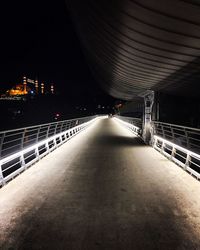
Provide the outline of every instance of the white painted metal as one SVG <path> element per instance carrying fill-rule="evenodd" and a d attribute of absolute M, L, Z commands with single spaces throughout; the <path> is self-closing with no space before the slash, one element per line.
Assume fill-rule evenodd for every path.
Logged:
<path fill-rule="evenodd" d="M 113 118 L 115 119 L 125 126 L 127 128 L 133 132 L 135 134 L 139 136 L 141 136 L 142 131 L 141 127 L 142 129 L 142 120 L 138 118 L 132 118 L 130 117 L 118 116 L 117 115 Z"/>
<path fill-rule="evenodd" d="M 188 127 L 172 124 L 164 123 L 153 121 L 151 124 L 152 133 L 153 139 L 151 145 L 157 150 L 165 156 L 199 179 L 200 177 L 200 129 Z M 141 128 L 134 126 L 134 118 L 127 117 L 117 116 L 116 120 L 124 125 L 138 135 L 142 138 Z"/>
<path fill-rule="evenodd" d="M 200 177 L 200 155 L 193 152 L 189 150 L 171 142 L 163 138 L 156 135 L 154 135 L 154 140 L 153 147 L 164 155 L 168 158 L 176 163 L 190 173 L 195 176 L 196 176 L 198 180 Z"/>
<path fill-rule="evenodd" d="M 1 151 L 0 168 L 0 186 L 2 186 L 8 181 L 23 171 L 31 165 L 62 144 L 81 131 L 98 118 L 95 116 L 90 116 L 92 117 L 87 117 L 53 123 L 46 124 L 13 130 L 6 131 L 0 132 L 1 143 L 0 146 Z"/>
<path fill-rule="evenodd" d="M 152 121 L 153 134 L 163 138 L 176 144 L 197 153 L 200 153 L 200 129 L 188 127 L 172 124 L 154 121 L 153 123 Z"/>

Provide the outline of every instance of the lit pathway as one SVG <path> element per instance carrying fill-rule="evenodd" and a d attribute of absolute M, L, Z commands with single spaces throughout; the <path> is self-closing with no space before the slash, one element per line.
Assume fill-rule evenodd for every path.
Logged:
<path fill-rule="evenodd" d="M 100 249 L 104 250 L 117 249 L 127 250 L 131 249 L 160 250 L 200 249 L 200 183 L 177 166 L 170 162 L 151 147 L 146 146 L 130 132 L 112 119 L 103 119 L 96 122 L 88 128 L 33 166 L 0 190 L 0 249 L 27 250 L 36 249 L 77 250 L 81 249 L 90 250 Z"/>

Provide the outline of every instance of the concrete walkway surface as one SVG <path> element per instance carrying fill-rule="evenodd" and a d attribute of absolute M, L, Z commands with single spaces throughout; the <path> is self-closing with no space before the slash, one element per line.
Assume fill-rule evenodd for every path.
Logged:
<path fill-rule="evenodd" d="M 96 121 L 89 127 L 13 180 L 0 190 L 0 250 L 29 250 L 34 249 L 77 250 L 81 249 L 88 250 L 152 250 L 190 250 L 200 249 L 200 182 L 191 176 L 152 148 L 145 144 L 113 119 L 106 118 Z"/>

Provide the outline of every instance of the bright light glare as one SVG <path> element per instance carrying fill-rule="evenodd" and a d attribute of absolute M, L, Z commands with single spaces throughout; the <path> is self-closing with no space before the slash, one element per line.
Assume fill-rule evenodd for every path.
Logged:
<path fill-rule="evenodd" d="M 184 151 L 186 153 L 190 155 L 195 156 L 195 157 L 200 159 L 200 155 L 191 151 L 176 144 L 174 144 L 174 143 L 162 138 L 163 137 L 160 137 L 156 135 L 154 135 L 154 139 L 157 140 L 163 141 L 163 142 L 172 146 L 176 148 L 177 149 L 181 150 L 179 151 Z"/>
<path fill-rule="evenodd" d="M 129 128 L 131 127 L 137 131 L 133 131 L 133 132 L 138 134 L 138 133 L 140 129 L 140 128 L 134 125 L 124 121 L 118 118 L 114 117 L 114 119 L 118 122 L 122 123 L 124 125 Z"/>
<path fill-rule="evenodd" d="M 63 132 L 50 137 L 50 138 L 47 139 L 33 145 L 27 148 L 22 150 L 7 157 L 0 160 L 0 166 L 1 166 L 7 162 L 8 162 L 20 156 L 22 156 L 27 153 L 45 144 L 46 144 L 51 141 L 57 139 L 55 138 L 61 137 L 67 133 L 69 133 L 75 129 L 79 129 L 77 128 L 84 126 L 82 125 L 87 126 L 91 123 L 98 119 L 99 118 L 96 118 L 92 119 L 92 120 L 80 125 L 74 127 L 68 130 Z"/>

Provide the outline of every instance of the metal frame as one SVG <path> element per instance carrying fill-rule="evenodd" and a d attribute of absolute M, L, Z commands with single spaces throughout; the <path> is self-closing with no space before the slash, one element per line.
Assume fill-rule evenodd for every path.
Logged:
<path fill-rule="evenodd" d="M 187 149 L 192 151 L 196 153 L 200 153 L 200 129 L 188 127 L 172 124 L 154 121 L 152 122 L 153 134 L 163 138 L 176 144 Z"/>
<path fill-rule="evenodd" d="M 156 135 L 154 135 L 154 142 L 152 146 L 161 153 L 169 159 L 173 161 L 191 174 L 195 176 L 196 176 L 198 180 L 200 177 L 200 155 L 197 154 L 187 149 L 173 143 Z"/>
<path fill-rule="evenodd" d="M 200 177 L 200 129 L 183 126 L 173 124 L 154 121 L 152 123 L 153 134 L 154 140 L 152 146 L 168 158 L 174 162 L 199 179 Z"/>
<path fill-rule="evenodd" d="M 135 135 L 140 136 L 141 136 L 142 132 L 142 119 L 138 118 L 134 118 L 130 117 L 120 116 L 117 115 L 113 118 L 117 120 L 123 125 L 134 133 Z"/>
<path fill-rule="evenodd" d="M 97 119 L 97 116 L 89 116 L 91 117 L 86 117 L 56 122 L 44 124 L 23 128 L 11 130 L 0 132 L 0 156 L 1 154 L 0 163 L 0 186 L 2 186 L 8 181 L 13 178 L 20 173 L 25 170 L 31 165 L 59 146 L 61 145 L 88 126 L 92 122 Z"/>
<path fill-rule="evenodd" d="M 188 127 L 172 124 L 153 121 L 151 123 L 151 127 L 153 138 L 151 146 L 156 149 L 170 160 L 171 160 L 188 172 L 193 175 L 198 179 L 200 179 L 200 129 Z M 142 138 L 142 126 L 138 127 L 134 125 L 138 119 L 129 117 L 116 116 L 116 120 L 123 124 L 127 128 L 129 129 Z"/>

